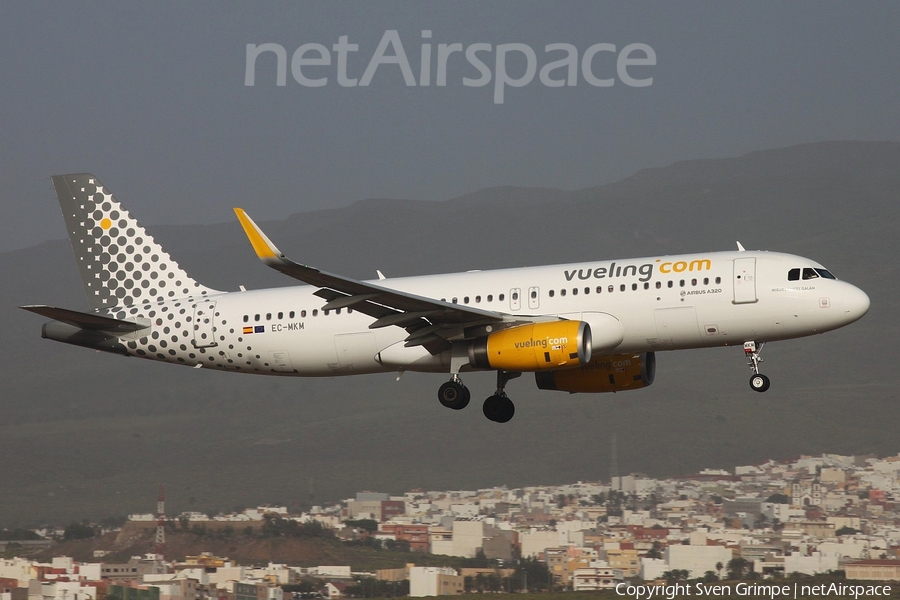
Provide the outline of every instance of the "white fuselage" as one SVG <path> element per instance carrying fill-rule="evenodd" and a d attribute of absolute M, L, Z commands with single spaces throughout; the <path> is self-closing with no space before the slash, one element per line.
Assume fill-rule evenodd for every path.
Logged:
<path fill-rule="evenodd" d="M 739 251 L 605 261 L 377 280 L 378 285 L 434 299 L 512 315 L 560 317 L 588 321 L 596 314 L 619 321 L 625 336 L 615 347 L 604 348 L 603 354 L 739 345 L 749 340 L 774 341 L 822 333 L 853 322 L 864 315 L 870 303 L 865 293 L 849 283 L 824 277 L 789 281 L 789 270 L 823 268 L 809 259 L 781 253 Z M 375 319 L 352 309 L 321 310 L 326 301 L 314 294 L 316 286 L 291 287 L 215 294 L 202 298 L 182 298 L 136 309 L 108 311 L 119 318 L 149 317 L 153 328 L 121 339 L 130 355 L 195 366 L 200 365 L 247 373 L 305 376 L 323 376 L 409 370 L 447 372 L 450 367 L 450 351 L 432 357 L 422 346 L 404 347 L 407 331 L 397 326 L 369 329 Z M 602 339 L 602 331 L 594 331 L 595 338 Z"/>

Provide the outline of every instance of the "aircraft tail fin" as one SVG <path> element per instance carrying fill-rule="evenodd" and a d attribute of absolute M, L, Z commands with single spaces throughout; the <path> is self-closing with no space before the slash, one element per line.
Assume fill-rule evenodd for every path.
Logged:
<path fill-rule="evenodd" d="M 162 248 L 101 183 L 95 176 L 86 173 L 53 176 L 52 178 L 90 306 L 95 310 L 153 302 L 174 298 L 206 295 L 217 291 L 203 286 L 190 277 Z"/>

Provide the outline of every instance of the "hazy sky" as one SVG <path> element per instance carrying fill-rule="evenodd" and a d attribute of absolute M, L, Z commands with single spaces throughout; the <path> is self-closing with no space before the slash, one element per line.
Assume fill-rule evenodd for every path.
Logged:
<path fill-rule="evenodd" d="M 838 3 L 452 2 L 379 2 L 375 3 L 125 2 L 56 3 L 28 1 L 0 3 L 0 159 L 3 181 L 0 251 L 25 246 L 65 235 L 49 177 L 55 173 L 94 172 L 143 223 L 221 222 L 233 218 L 229 208 L 239 204 L 259 219 L 280 218 L 295 212 L 344 205 L 368 197 L 445 199 L 487 187 L 507 184 L 577 189 L 620 179 L 638 170 L 684 159 L 732 156 L 755 150 L 829 139 L 900 140 L 900 3 Z M 338 43 L 343 35 L 359 49 L 346 54 L 346 78 L 361 81 L 380 41 L 394 29 L 410 64 L 413 82 L 420 83 L 422 44 L 431 47 L 429 86 L 408 86 L 400 64 L 380 64 L 366 86 L 341 86 Z M 521 87 L 503 86 L 503 104 L 495 103 L 500 45 L 521 44 L 535 52 L 535 77 Z M 566 50 L 545 51 L 548 44 L 569 44 L 578 51 L 574 85 L 551 87 L 541 82 L 541 67 L 565 57 Z M 255 86 L 245 86 L 247 44 L 279 44 L 287 54 L 286 85 L 276 86 L 275 53 L 257 58 Z M 653 81 L 644 87 L 627 86 L 617 67 L 617 54 L 632 43 L 651 47 L 656 65 L 626 66 L 626 76 Z M 304 77 L 328 80 L 318 88 L 301 85 L 293 76 L 291 56 L 303 44 L 322 44 L 331 65 L 294 65 Z M 523 46 L 504 46 L 508 78 L 525 78 L 527 62 Z M 436 86 L 438 44 L 460 44 L 463 49 L 447 57 L 446 86 Z M 492 78 L 486 86 L 463 85 L 484 76 L 465 55 L 477 43 L 491 46 L 476 54 Z M 614 81 L 612 87 L 591 86 L 581 67 L 586 49 L 605 43 L 592 59 L 590 77 Z M 550 79 L 566 79 L 567 66 L 551 71 Z M 320 56 L 314 48 L 302 56 L 310 61 Z M 393 44 L 382 55 L 395 56 Z"/>

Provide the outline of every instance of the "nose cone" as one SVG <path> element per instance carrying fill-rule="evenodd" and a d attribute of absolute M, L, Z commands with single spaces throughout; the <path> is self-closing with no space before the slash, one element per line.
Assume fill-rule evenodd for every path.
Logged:
<path fill-rule="evenodd" d="M 857 287 L 847 284 L 846 289 L 842 291 L 840 309 L 842 310 L 845 324 L 851 323 L 859 319 L 866 314 L 870 306 L 870 300 L 867 294 Z"/>

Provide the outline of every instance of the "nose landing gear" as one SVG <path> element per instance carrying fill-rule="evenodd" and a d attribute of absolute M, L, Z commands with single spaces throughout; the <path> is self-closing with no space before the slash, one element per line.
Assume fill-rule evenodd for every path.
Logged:
<path fill-rule="evenodd" d="M 764 360 L 759 356 L 765 345 L 765 341 L 758 344 L 754 341 L 748 341 L 744 343 L 744 352 L 748 360 L 748 364 L 753 372 L 749 382 L 752 389 L 758 392 L 764 392 L 768 390 L 770 386 L 770 381 L 768 377 L 760 373 L 759 364 Z"/>

